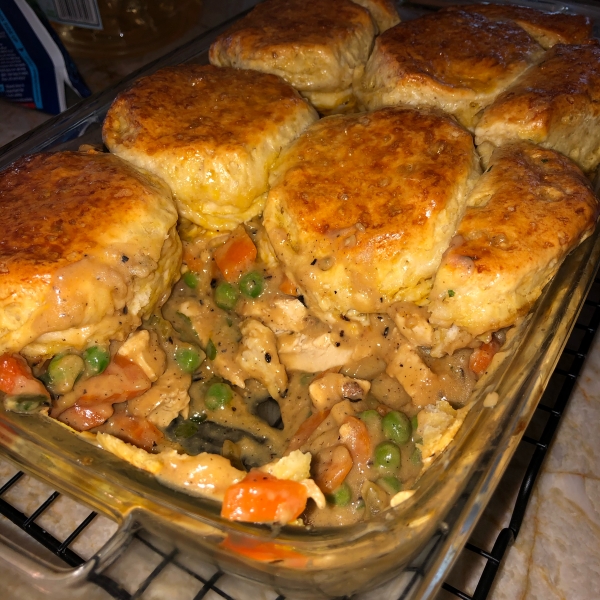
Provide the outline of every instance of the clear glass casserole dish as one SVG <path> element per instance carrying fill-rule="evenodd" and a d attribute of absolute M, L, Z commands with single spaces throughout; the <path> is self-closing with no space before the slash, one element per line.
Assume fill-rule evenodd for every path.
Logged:
<path fill-rule="evenodd" d="M 17 415 L 0 409 L 0 443 L 2 450 L 14 463 L 118 521 L 121 529 L 100 553 L 79 569 L 60 571 L 31 563 L 7 541 L 0 554 L 38 579 L 41 587 L 76 585 L 87 573 L 116 558 L 122 543 L 138 524 L 187 552 L 195 554 L 229 572 L 269 584 L 287 596 L 316 598 L 346 595 L 377 585 L 402 571 L 425 548 L 432 552 L 418 595 L 428 598 L 438 587 L 497 484 L 520 439 L 551 374 L 595 274 L 600 254 L 598 231 L 568 257 L 519 332 L 512 351 L 500 363 L 490 379 L 482 380 L 475 391 L 476 403 L 450 446 L 418 481 L 412 498 L 364 523 L 334 529 L 302 530 L 283 528 L 277 532 L 269 528 L 229 522 L 219 517 L 219 506 L 164 487 L 147 474 L 84 441 L 54 420 Z M 78 148 L 82 144 L 99 144 L 101 123 L 114 97 L 134 79 L 168 65 L 189 62 L 206 63 L 209 45 L 225 25 L 132 75 L 128 80 L 92 98 L 5 147 L 0 153 L 0 169 L 5 167 L 21 155 L 41 151 Z M 226 548 L 233 539 L 237 547 L 261 548 L 266 560 L 259 561 Z M 404 5 L 400 13 L 406 19 L 425 10 L 415 5 Z M 555 2 L 521 3 L 553 10 L 567 5 Z M 500 402 L 487 408 L 483 401 L 491 391 L 498 394 Z M 568 9 L 598 16 L 586 5 L 568 4 Z M 284 559 L 268 560 L 274 550 Z"/>

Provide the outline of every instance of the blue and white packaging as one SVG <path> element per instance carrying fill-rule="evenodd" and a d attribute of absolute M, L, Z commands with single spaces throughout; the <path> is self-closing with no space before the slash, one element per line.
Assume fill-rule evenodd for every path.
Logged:
<path fill-rule="evenodd" d="M 1 0 L 0 5 L 0 95 L 11 101 L 52 114 L 58 114 L 67 108 L 66 91 L 65 86 L 69 87 L 80 97 L 87 97 L 91 93 L 78 72 L 72 60 L 44 15 L 40 12 L 36 11 L 24 0 Z"/>

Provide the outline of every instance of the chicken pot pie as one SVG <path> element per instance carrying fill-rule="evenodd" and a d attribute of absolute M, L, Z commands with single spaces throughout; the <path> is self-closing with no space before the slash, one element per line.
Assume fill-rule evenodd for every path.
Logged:
<path fill-rule="evenodd" d="M 165 301 L 179 272 L 181 261 L 181 243 L 176 231 L 177 215 L 170 191 L 164 183 L 148 173 L 140 171 L 117 157 L 98 153 L 59 152 L 25 157 L 0 174 L 0 218 L 3 236 L 0 246 L 0 352 L 19 352 L 31 359 L 50 357 L 68 349 L 83 350 L 88 347 L 125 339 L 155 307 Z"/>
<path fill-rule="evenodd" d="M 103 138 L 107 147 L 118 156 L 161 177 L 171 187 L 180 215 L 209 230 L 232 230 L 240 223 L 260 213 L 263 209 L 269 168 L 281 150 L 317 118 L 316 112 L 296 91 L 277 76 L 251 71 L 195 65 L 183 65 L 164 69 L 140 80 L 116 98 L 107 115 L 103 127 Z"/>
<path fill-rule="evenodd" d="M 272 171 L 263 222 L 277 255 L 288 275 L 305 294 L 309 303 L 324 313 L 375 312 L 384 310 L 395 300 L 421 301 L 427 295 L 431 280 L 466 205 L 466 197 L 479 173 L 478 160 L 470 134 L 445 115 L 406 108 L 388 108 L 365 114 L 326 117 L 312 126 L 284 152 Z"/>
<path fill-rule="evenodd" d="M 598 217 L 598 202 L 587 179 L 575 165 L 559 153 L 525 142 L 502 146 L 493 153 L 488 169 L 478 181 L 468 200 L 469 207 L 456 231 L 456 235 L 437 272 L 430 297 L 431 324 L 449 329 L 453 324 L 475 336 L 510 326 L 529 311 L 568 253 L 592 232 Z"/>
<path fill-rule="evenodd" d="M 217 38 L 210 48 L 210 62 L 215 65 L 257 70 L 279 75 L 292 85 L 322 113 L 338 112 L 353 109 L 352 82 L 355 70 L 367 62 L 377 29 L 369 10 L 373 9 L 373 15 L 382 30 L 398 22 L 398 16 L 392 4 L 383 0 L 364 0 L 358 3 L 347 0 L 267 0 Z"/>
<path fill-rule="evenodd" d="M 362 73 L 358 70 L 355 80 L 354 91 L 360 103 L 369 110 L 391 105 L 404 104 L 435 107 L 455 116 L 465 127 L 473 128 L 478 113 L 543 56 L 543 49 L 528 33 L 510 21 L 495 21 L 475 12 L 455 11 L 442 11 L 396 25 L 377 38 L 374 49 Z"/>
<path fill-rule="evenodd" d="M 476 144 L 485 164 L 495 148 L 517 140 L 528 140 L 544 147 L 554 149 L 568 156 L 585 171 L 592 172 L 600 161 L 600 44 L 595 40 L 583 45 L 569 45 L 557 44 L 549 51 L 542 62 L 534 67 L 485 109 L 475 131 Z"/>
<path fill-rule="evenodd" d="M 546 12 L 527 7 L 507 4 L 479 4 L 461 5 L 447 8 L 443 11 L 461 11 L 477 13 L 491 20 L 500 21 L 511 21 L 523 29 L 545 49 L 550 48 L 558 43 L 567 44 L 580 44 L 592 36 L 592 24 L 589 18 L 582 15 L 570 14 L 563 12 Z"/>

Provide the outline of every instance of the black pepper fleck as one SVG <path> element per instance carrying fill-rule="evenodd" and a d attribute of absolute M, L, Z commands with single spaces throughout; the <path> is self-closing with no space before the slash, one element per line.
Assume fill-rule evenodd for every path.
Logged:
<path fill-rule="evenodd" d="M 121 259 L 123 263 L 129 262 L 128 261 L 129 259 L 130 258 L 125 255 L 122 255 L 122 258 Z"/>
<path fill-rule="evenodd" d="M 267 352 L 265 354 L 265 361 L 268 363 L 270 363 L 272 359 L 271 354 Z"/>

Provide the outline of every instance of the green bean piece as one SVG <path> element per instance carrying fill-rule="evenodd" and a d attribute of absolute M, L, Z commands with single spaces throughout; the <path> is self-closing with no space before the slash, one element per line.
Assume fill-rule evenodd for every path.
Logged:
<path fill-rule="evenodd" d="M 327 499 L 332 505 L 344 507 L 349 505 L 352 499 L 352 491 L 349 485 L 344 482 L 335 490 L 327 496 Z"/>
<path fill-rule="evenodd" d="M 22 414 L 31 414 L 35 412 L 40 408 L 48 403 L 48 399 L 46 396 L 33 394 L 22 394 L 20 395 L 9 395 L 5 396 L 3 403 L 6 410 Z"/>
<path fill-rule="evenodd" d="M 416 431 L 418 427 L 418 416 L 416 413 L 411 419 L 411 426 L 413 431 Z"/>
<path fill-rule="evenodd" d="M 206 353 L 207 357 L 209 360 L 213 360 L 216 358 L 217 354 L 217 350 L 215 345 L 212 340 L 213 339 L 209 339 L 209 340 L 206 347 Z"/>
<path fill-rule="evenodd" d="M 259 271 L 253 271 L 244 275 L 239 282 L 239 287 L 243 295 L 252 298 L 256 298 L 260 296 L 264 289 L 264 277 Z"/>
<path fill-rule="evenodd" d="M 107 368 L 110 361 L 110 355 L 107 349 L 98 346 L 94 346 L 84 350 L 83 357 L 85 364 L 86 372 L 91 376 L 100 374 Z"/>
<path fill-rule="evenodd" d="M 379 468 L 388 471 L 396 470 L 400 467 L 401 457 L 400 449 L 393 442 L 387 441 L 381 443 L 375 448 L 374 459 L 375 465 Z"/>
<path fill-rule="evenodd" d="M 196 423 L 190 420 L 186 420 L 179 424 L 176 428 L 174 432 L 176 436 L 186 439 L 191 437 L 198 432 L 198 427 Z"/>
<path fill-rule="evenodd" d="M 382 427 L 384 436 L 388 439 L 398 444 L 403 444 L 410 441 L 412 432 L 411 424 L 409 418 L 404 413 L 397 411 L 391 411 L 382 418 Z"/>
<path fill-rule="evenodd" d="M 188 346 L 182 346 L 178 347 L 175 353 L 175 360 L 180 368 L 186 373 L 193 373 L 200 366 L 202 359 L 198 350 L 190 345 Z"/>
<path fill-rule="evenodd" d="M 402 484 L 396 477 L 390 476 L 386 476 L 379 478 L 376 482 L 380 487 L 390 495 L 393 496 L 397 493 L 402 490 Z"/>
<path fill-rule="evenodd" d="M 192 289 L 196 289 L 198 285 L 198 278 L 196 274 L 191 271 L 188 271 L 183 274 L 182 278 L 184 282 L 188 287 Z"/>
<path fill-rule="evenodd" d="M 238 293 L 236 289 L 232 284 L 226 282 L 222 282 L 214 289 L 214 300 L 218 307 L 228 311 L 234 308 L 238 298 Z"/>
<path fill-rule="evenodd" d="M 420 465 L 422 462 L 422 457 L 421 452 L 419 448 L 415 447 L 410 457 L 410 462 L 414 465 Z"/>
<path fill-rule="evenodd" d="M 61 354 L 54 357 L 50 362 L 47 369 L 49 380 L 48 384 L 52 391 L 57 394 L 63 394 L 71 390 L 80 374 L 84 371 L 86 365 L 83 358 L 75 354 Z"/>
<path fill-rule="evenodd" d="M 230 386 L 224 383 L 213 383 L 208 389 L 205 398 L 205 405 L 210 410 L 215 410 L 223 408 L 230 403 L 233 397 L 233 392 Z"/>

